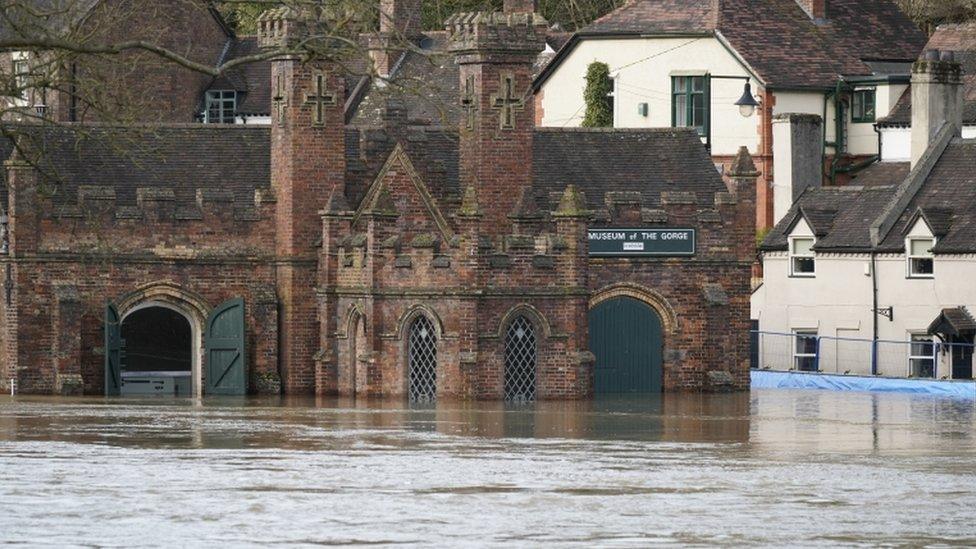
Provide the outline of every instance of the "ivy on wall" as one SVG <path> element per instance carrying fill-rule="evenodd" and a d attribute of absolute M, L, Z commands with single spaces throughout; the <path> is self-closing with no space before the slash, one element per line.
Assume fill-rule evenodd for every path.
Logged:
<path fill-rule="evenodd" d="M 609 73 L 609 67 L 606 63 L 594 62 L 588 66 L 586 77 L 586 87 L 584 93 L 584 99 L 586 109 L 582 127 L 611 127 L 613 123 L 613 117 L 612 80 Z"/>

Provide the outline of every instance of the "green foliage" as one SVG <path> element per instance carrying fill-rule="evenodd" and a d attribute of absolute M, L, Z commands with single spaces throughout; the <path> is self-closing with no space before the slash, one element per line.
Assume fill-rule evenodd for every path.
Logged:
<path fill-rule="evenodd" d="M 268 5 L 264 3 L 253 2 L 253 3 L 236 3 L 220 3 L 219 10 L 227 22 L 236 33 L 240 35 L 252 35 L 257 33 L 257 19 L 264 10 L 268 9 Z"/>
<path fill-rule="evenodd" d="M 609 74 L 609 67 L 606 63 L 598 62 L 592 62 L 588 68 L 586 78 L 586 87 L 584 93 L 584 99 L 586 107 L 585 116 L 582 123 L 582 127 L 610 127 L 613 123 L 612 100 L 610 95 L 612 91 L 612 81 Z"/>
<path fill-rule="evenodd" d="M 764 227 L 766 228 L 757 229 L 756 234 L 756 246 L 759 247 L 761 246 L 763 242 L 771 231 L 771 227 Z"/>

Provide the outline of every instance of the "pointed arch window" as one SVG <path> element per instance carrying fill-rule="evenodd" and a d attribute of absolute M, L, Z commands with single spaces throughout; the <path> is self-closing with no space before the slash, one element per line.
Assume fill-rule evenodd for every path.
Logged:
<path fill-rule="evenodd" d="M 505 397 L 507 401 L 522 402 L 530 402 L 536 399 L 536 390 L 537 341 L 533 325 L 523 316 L 518 316 L 509 325 L 505 338 Z"/>
<path fill-rule="evenodd" d="M 410 324 L 408 347 L 409 385 L 408 395 L 411 402 L 432 402 L 436 400 L 437 340 L 437 336 L 432 322 L 426 315 L 420 315 Z"/>

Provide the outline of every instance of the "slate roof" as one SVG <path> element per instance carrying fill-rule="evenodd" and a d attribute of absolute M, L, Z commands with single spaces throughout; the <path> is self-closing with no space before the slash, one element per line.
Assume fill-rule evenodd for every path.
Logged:
<path fill-rule="evenodd" d="M 460 117 L 458 105 L 459 91 L 459 69 L 452 54 L 447 52 L 447 32 L 427 32 L 420 42 L 420 52 L 409 51 L 394 66 L 390 79 L 391 83 L 383 87 L 374 84 L 366 92 L 353 113 L 346 113 L 351 123 L 357 126 L 382 126 L 387 103 L 394 99 L 401 108 L 405 108 L 408 119 L 431 124 L 450 126 L 459 123 Z"/>
<path fill-rule="evenodd" d="M 805 219 L 817 237 L 814 250 L 822 252 L 862 252 L 872 250 L 870 228 L 878 214 L 893 196 L 895 187 L 890 185 L 867 187 L 856 186 L 809 188 L 803 193 L 783 219 L 772 229 L 760 247 L 764 251 L 784 251 L 788 249 L 788 236 L 800 218 Z"/>
<path fill-rule="evenodd" d="M 237 113 L 243 115 L 249 116 L 270 114 L 271 100 L 271 65 L 270 61 L 243 64 L 216 78 L 207 90 L 234 90 L 238 92 Z M 233 40 L 230 45 L 224 62 L 253 55 L 260 53 L 257 37 L 249 36 Z"/>
<path fill-rule="evenodd" d="M 41 151 L 36 164 L 43 173 L 56 204 L 77 204 L 79 188 L 83 186 L 114 187 L 117 206 L 133 206 L 137 204 L 137 188 L 171 189 L 178 204 L 195 203 L 197 189 L 229 190 L 240 204 L 253 204 L 255 189 L 270 187 L 270 128 L 250 126 L 187 124 L 179 125 L 127 127 L 105 126 L 81 126 L 7 127 L 22 139 L 22 149 Z"/>
<path fill-rule="evenodd" d="M 873 164 L 857 173 L 852 182 L 853 185 L 868 187 L 895 185 L 904 180 L 910 172 L 911 165 L 910 162 L 881 162 Z"/>
<path fill-rule="evenodd" d="M 784 218 L 774 227 L 761 245 L 763 251 L 787 250 L 787 236 L 800 216 L 810 221 L 818 238 L 815 247 L 817 251 L 854 252 L 870 251 L 900 253 L 904 251 L 904 238 L 918 220 L 924 220 L 938 240 L 932 252 L 939 254 L 976 253 L 976 140 L 955 139 L 950 143 L 927 176 L 916 194 L 912 196 L 880 243 L 872 245 L 871 228 L 897 194 L 909 188 L 910 179 L 899 176 L 899 171 L 882 168 L 878 174 L 858 177 L 855 184 L 865 177 L 873 177 L 872 186 L 811 188 L 804 192 Z M 822 210 L 834 210 L 835 214 L 827 223 L 824 219 Z M 882 173 L 890 173 L 889 185 L 882 185 Z"/>
<path fill-rule="evenodd" d="M 959 24 L 941 25 L 932 36 L 926 46 L 926 50 L 935 49 L 955 52 L 956 60 L 963 65 L 964 104 L 963 111 L 963 123 L 970 125 L 976 125 L 976 22 Z M 907 127 L 911 125 L 911 90 L 907 89 L 902 95 L 888 116 L 877 121 L 880 127 Z"/>
<path fill-rule="evenodd" d="M 902 250 L 905 235 L 911 228 L 910 223 L 917 212 L 936 224 L 931 229 L 936 232 L 944 232 L 933 249 L 933 253 L 976 253 L 976 140 L 963 140 L 959 139 L 950 144 L 930 173 L 923 186 L 905 209 L 878 249 L 897 251 Z"/>
<path fill-rule="evenodd" d="M 585 193 L 589 208 L 606 211 L 608 192 L 639 193 L 645 208 L 660 206 L 663 192 L 693 193 L 701 205 L 714 205 L 715 193 L 728 191 L 695 130 L 681 129 L 622 129 L 536 128 L 533 142 L 534 151 L 533 172 L 534 187 L 543 199 L 549 199 L 549 207 L 553 209 L 567 185 L 576 184 Z"/>
<path fill-rule="evenodd" d="M 448 52 L 447 33 L 443 31 L 428 31 L 421 38 L 418 51 L 407 52 L 394 66 L 389 77 L 390 82 L 382 86 L 372 83 L 361 88 L 362 96 L 350 103 L 346 114 L 348 122 L 359 127 L 383 127 L 386 105 L 391 101 L 404 110 L 406 119 L 415 123 L 454 127 L 460 123 L 461 112 L 458 104 L 460 79 L 458 66 L 455 61 L 455 55 Z M 571 35 L 561 31 L 547 32 L 547 45 L 557 49 L 565 45 Z M 534 67 L 536 74 L 542 71 L 553 57 L 553 52 L 540 52 Z"/>
<path fill-rule="evenodd" d="M 869 65 L 868 61 L 909 61 L 917 58 L 925 43 L 925 36 L 891 0 L 828 0 L 828 18 L 824 21 L 814 22 L 794 0 L 631 0 L 623 6 L 582 29 L 574 40 L 605 36 L 674 35 L 702 35 L 721 34 L 768 87 L 831 89 L 841 75 L 864 76 L 876 74 L 878 67 Z M 557 58 L 535 84 L 540 85 L 559 63 Z"/>

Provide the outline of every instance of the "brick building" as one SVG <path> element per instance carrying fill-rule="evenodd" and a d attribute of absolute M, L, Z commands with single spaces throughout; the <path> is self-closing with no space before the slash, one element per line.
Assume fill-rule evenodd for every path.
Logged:
<path fill-rule="evenodd" d="M 450 19 L 445 37 L 459 67 L 456 104 L 462 114 L 457 127 L 417 123 L 397 101 L 384 101 L 379 126 L 347 125 L 343 74 L 337 62 L 287 57 L 272 62 L 273 104 L 271 126 L 213 125 L 21 127 L 15 154 L 5 145 L 8 224 L 0 264 L 5 290 L 0 319 L 0 377 L 27 393 L 134 393 L 142 383 L 174 390 L 163 378 L 202 394 L 302 393 L 527 400 L 586 397 L 598 392 L 733 390 L 748 387 L 749 270 L 754 258 L 755 166 L 745 150 L 734 160 L 727 187 L 693 129 L 603 130 L 535 128 L 531 87 L 534 63 L 543 47 L 547 23 L 523 4 L 509 3 L 503 13 L 458 14 Z M 260 45 L 273 48 L 301 36 L 300 17 L 289 10 L 271 10 L 261 17 Z"/>

